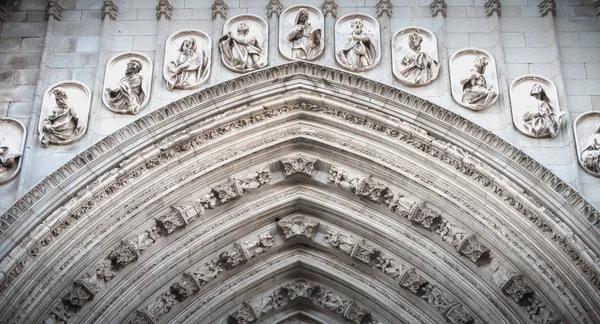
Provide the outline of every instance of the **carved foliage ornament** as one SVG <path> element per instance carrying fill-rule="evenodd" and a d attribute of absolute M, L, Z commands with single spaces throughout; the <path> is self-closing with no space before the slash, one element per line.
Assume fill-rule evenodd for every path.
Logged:
<path fill-rule="evenodd" d="M 376 14 L 378 18 L 379 18 L 385 15 L 389 18 L 391 18 L 393 5 L 391 1 L 392 0 L 379 0 L 377 4 L 376 5 Z"/>
<path fill-rule="evenodd" d="M 280 0 L 269 0 L 269 2 L 266 7 L 267 11 L 267 17 L 270 18 L 274 15 L 278 16 L 279 18 L 283 9 L 283 5 L 281 4 Z"/>
<path fill-rule="evenodd" d="M 303 216 L 292 216 L 294 217 L 287 218 L 278 222 L 277 226 L 282 237 L 287 240 L 292 238 L 299 237 L 305 237 L 309 239 L 313 239 L 318 231 L 319 222 L 310 218 Z"/>
<path fill-rule="evenodd" d="M 425 29 L 418 27 L 408 27 L 400 30 L 392 36 L 392 64 L 394 76 L 402 83 L 411 86 L 425 86 L 437 79 L 440 70 L 439 63 L 437 45 L 437 39 L 433 33 Z"/>
<path fill-rule="evenodd" d="M 40 134 L 39 138 L 43 147 L 48 147 L 49 144 L 62 145 L 70 144 L 77 141 L 83 137 L 87 131 L 88 119 L 91 106 L 91 93 L 88 87 L 81 83 L 74 81 L 64 81 L 55 84 L 48 88 L 43 97 L 41 116 L 38 129 Z"/>
<path fill-rule="evenodd" d="M 47 21 L 51 17 L 56 20 L 60 21 L 62 17 L 63 8 L 60 4 L 60 0 L 47 0 L 47 4 L 45 18 Z"/>
<path fill-rule="evenodd" d="M 285 177 L 298 173 L 304 174 L 312 177 L 312 172 L 317 159 L 300 154 L 296 154 L 296 155 L 284 158 L 280 160 L 281 163 L 284 167 L 284 173 Z"/>
<path fill-rule="evenodd" d="M 21 157 L 25 147 L 26 129 L 24 125 L 19 120 L 3 117 L 0 120 L 0 185 L 8 182 L 15 178 L 19 172 L 22 164 Z"/>
<path fill-rule="evenodd" d="M 373 69 L 379 62 L 381 58 L 380 29 L 379 24 L 376 19 L 368 15 L 355 13 L 346 15 L 337 20 L 335 26 L 335 56 L 337 63 L 347 70 L 355 72 L 361 72 Z"/>
<path fill-rule="evenodd" d="M 511 107 L 513 118 L 513 123 L 520 132 L 530 137 L 539 138 L 556 137 L 561 127 L 561 119 L 566 113 L 560 109 L 557 90 L 553 82 L 544 77 L 536 75 L 524 75 L 514 80 L 510 87 L 510 95 Z"/>
<path fill-rule="evenodd" d="M 101 8 L 101 18 L 103 21 L 107 15 L 111 20 L 116 20 L 118 9 L 118 8 L 114 3 L 114 1 L 103 1 L 103 4 Z"/>
<path fill-rule="evenodd" d="M 543 0 L 538 6 L 540 9 L 540 13 L 542 16 L 546 16 L 550 13 L 554 16 L 556 16 L 556 4 L 555 0 Z"/>
<path fill-rule="evenodd" d="M 245 14 L 233 17 L 226 22 L 223 28 L 223 35 L 218 41 L 221 58 L 222 63 L 229 69 L 235 72 L 244 73 L 259 69 L 266 66 L 268 62 L 267 58 L 268 54 L 268 26 L 265 20 L 257 16 Z"/>
<path fill-rule="evenodd" d="M 440 14 L 444 17 L 446 17 L 447 13 L 447 5 L 445 1 L 446 0 L 433 0 L 433 1 L 430 5 L 430 6 L 432 17 L 436 17 L 439 13 Z"/>
<path fill-rule="evenodd" d="M 337 12 L 338 6 L 336 2 L 336 0 L 323 0 L 323 3 L 321 4 L 321 8 L 324 16 L 330 15 L 334 18 L 337 18 Z"/>
<path fill-rule="evenodd" d="M 493 15 L 495 13 L 499 16 L 501 16 L 501 10 L 502 4 L 501 6 L 500 0 L 488 0 L 485 4 L 486 15 L 489 17 Z"/>
<path fill-rule="evenodd" d="M 319 58 L 323 54 L 325 42 L 324 35 L 324 18 L 322 13 L 317 8 L 306 5 L 298 5 L 287 8 L 281 15 L 279 26 L 279 52 L 286 58 L 290 60 L 300 60 L 313 61 Z"/>
<path fill-rule="evenodd" d="M 163 16 L 167 19 L 171 19 L 172 15 L 173 7 L 170 3 L 169 0 L 159 0 L 159 2 L 157 6 L 156 7 L 157 12 L 156 14 L 156 18 L 159 19 Z"/>
<path fill-rule="evenodd" d="M 224 0 L 214 0 L 212 7 L 211 5 L 212 13 L 212 19 L 215 20 L 217 16 L 219 16 L 223 19 L 227 19 L 227 14 L 228 6 L 225 2 Z"/>

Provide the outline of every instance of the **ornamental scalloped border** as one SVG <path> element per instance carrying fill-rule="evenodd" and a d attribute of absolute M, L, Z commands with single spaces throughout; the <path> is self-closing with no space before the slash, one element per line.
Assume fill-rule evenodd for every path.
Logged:
<path fill-rule="evenodd" d="M 128 144 L 139 136 L 146 135 L 149 128 L 204 103 L 212 103 L 221 99 L 227 99 L 229 93 L 262 83 L 268 83 L 286 76 L 297 75 L 306 75 L 338 83 L 387 98 L 386 103 L 397 103 L 417 109 L 420 113 L 447 123 L 487 145 L 544 183 L 589 221 L 595 229 L 600 229 L 600 213 L 577 192 L 543 166 L 517 148 L 492 133 L 454 113 L 423 99 L 403 91 L 351 73 L 306 62 L 294 62 L 257 71 L 208 88 L 176 101 L 160 109 L 138 119 L 88 148 L 44 179 L 21 198 L 5 213 L 0 218 L 0 237 L 6 239 L 7 232 L 19 220 L 35 214 L 32 208 L 60 192 L 66 198 L 54 200 L 51 215 L 75 209 L 66 202 L 69 197 L 60 188 L 73 176 L 83 178 L 81 173 L 89 172 L 106 152 L 118 150 L 120 146 Z M 528 195 L 529 204 L 518 203 L 518 198 L 509 197 L 509 203 L 521 213 L 534 214 L 525 205 L 540 205 Z M 583 270 L 580 261 L 593 259 L 589 254 L 573 261 L 584 273 L 596 272 L 585 263 Z M 547 231 L 552 231 L 554 227 L 544 221 L 538 219 L 542 224 L 536 224 Z M 424 137 L 424 146 L 435 146 L 431 141 L 417 132 L 415 140 Z M 81 181 L 78 186 L 69 189 L 73 192 L 84 189 L 87 183 Z M 573 234 L 560 229 L 558 236 L 562 238 Z M 385 116 L 386 118 L 401 122 L 397 117 Z M 109 171 L 111 166 L 95 166 Z M 178 134 L 165 133 L 164 139 Z M 508 195 L 501 190 L 495 194 L 502 196 Z M 569 254 L 581 252 L 570 249 Z M 595 280 L 594 284 L 598 287 L 600 280 Z M 105 170 L 104 175 L 111 175 Z M 424 130 L 418 126 L 416 130 Z M 92 176 L 87 178 L 98 180 Z M 144 151 L 143 147 L 137 151 Z"/>

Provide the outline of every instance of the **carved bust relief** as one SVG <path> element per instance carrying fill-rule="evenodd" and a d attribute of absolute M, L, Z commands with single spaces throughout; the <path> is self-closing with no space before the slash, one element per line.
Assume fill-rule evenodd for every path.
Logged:
<path fill-rule="evenodd" d="M 147 55 L 136 52 L 127 52 L 116 55 L 107 63 L 102 98 L 105 105 L 108 109 L 116 113 L 129 114 L 136 114 L 147 105 L 150 99 L 150 93 L 153 67 L 151 59 Z"/>
<path fill-rule="evenodd" d="M 555 85 L 548 79 L 544 77 L 536 75 L 524 75 L 513 81 L 510 87 L 510 99 L 514 126 L 522 133 L 530 137 L 537 138 L 556 137 L 560 129 L 561 117 L 566 113 L 560 110 L 557 91 Z"/>
<path fill-rule="evenodd" d="M 488 53 L 480 49 L 471 48 L 467 48 L 458 51 L 451 56 L 450 61 L 450 74 L 452 95 L 455 101 L 462 106 L 474 110 L 482 110 L 490 107 L 498 100 L 498 82 L 495 62 L 492 56 Z"/>
<path fill-rule="evenodd" d="M 573 129 L 575 133 L 577 152 L 579 162 L 586 172 L 596 177 L 600 177 L 600 112 L 588 112 L 581 115 L 575 120 Z"/>
<path fill-rule="evenodd" d="M 77 141 L 83 137 L 87 130 L 88 121 L 91 105 L 91 93 L 88 87 L 81 83 L 74 81 L 64 81 L 55 84 L 48 88 L 43 97 L 41 116 L 38 128 L 39 132 L 39 139 L 43 147 L 47 147 L 51 144 L 56 145 L 63 145 L 70 144 Z"/>
<path fill-rule="evenodd" d="M 268 26 L 265 20 L 255 15 L 239 15 L 233 17 L 226 22 L 223 28 L 223 35 L 219 40 L 218 44 L 221 56 L 221 61 L 227 68 L 235 72 L 244 73 L 262 68 L 267 65 L 268 47 Z"/>
<path fill-rule="evenodd" d="M 206 82 L 210 74 L 210 69 L 212 45 L 211 38 L 205 33 L 199 30 L 189 29 L 176 32 L 169 37 L 166 42 L 163 75 L 167 83 L 167 90 L 181 89 L 185 90 L 195 88 Z"/>
<path fill-rule="evenodd" d="M 323 54 L 324 48 L 324 18 L 322 12 L 314 7 L 306 5 L 297 5 L 288 8 L 281 13 L 279 28 L 279 50 L 282 56 L 290 60 L 301 60 L 312 61 L 316 60 Z"/>
<path fill-rule="evenodd" d="M 0 120 L 0 185 L 8 182 L 15 178 L 19 172 L 21 167 L 21 157 L 25 149 L 26 129 L 24 125 L 18 120 L 6 117 L 2 117 Z"/>
<path fill-rule="evenodd" d="M 376 19 L 367 15 L 361 14 L 349 14 L 340 18 L 335 25 L 335 53 L 336 61 L 343 67 L 348 70 L 355 72 L 359 72 L 371 70 L 379 63 L 381 56 L 380 33 L 379 25 Z"/>
<path fill-rule="evenodd" d="M 439 72 L 439 65 L 437 45 L 437 39 L 433 33 L 425 29 L 418 27 L 408 27 L 400 30 L 393 35 L 392 40 L 392 65 L 394 76 L 402 83 L 409 86 L 425 86 L 437 79 Z"/>

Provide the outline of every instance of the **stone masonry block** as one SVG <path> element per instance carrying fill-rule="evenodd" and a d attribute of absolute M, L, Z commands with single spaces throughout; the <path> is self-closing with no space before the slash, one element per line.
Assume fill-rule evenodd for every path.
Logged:
<path fill-rule="evenodd" d="M 585 66 L 588 80 L 589 79 L 600 79 L 600 63 L 585 63 Z M 599 83 L 599 89 L 598 94 L 600 94 L 600 80 Z"/>
<path fill-rule="evenodd" d="M 593 108 L 592 101 L 590 96 L 569 96 L 571 95 L 567 96 L 567 107 L 569 111 L 574 112 L 584 112 L 591 111 Z M 570 81 L 565 81 L 568 82 Z"/>
<path fill-rule="evenodd" d="M 82 52 L 78 53 L 48 53 L 46 64 L 51 68 L 63 68 L 86 67 L 92 67 L 96 66 L 97 54 L 96 52 Z"/>
<path fill-rule="evenodd" d="M 45 41 L 45 38 L 23 38 L 21 43 L 21 47 L 20 51 L 23 53 L 42 53 Z"/>
<path fill-rule="evenodd" d="M 84 37 L 79 37 L 77 40 L 77 46 L 76 50 L 79 52 L 92 51 L 97 51 L 100 49 L 101 43 L 101 37 L 99 36 L 82 36 Z"/>
<path fill-rule="evenodd" d="M 19 52 L 21 43 L 21 38 L 19 37 L 0 37 L 0 53 L 14 53 Z"/>
<path fill-rule="evenodd" d="M 118 20 L 111 23 L 109 30 L 111 35 L 130 36 L 128 35 L 137 36 L 145 36 L 156 35 L 157 29 L 157 20 L 147 21 L 118 21 Z"/>
<path fill-rule="evenodd" d="M 62 22 L 57 25 L 55 31 L 57 35 L 66 36 L 91 36 L 100 35 L 101 31 L 101 19 L 91 20 L 79 22 Z"/>
<path fill-rule="evenodd" d="M 39 69 L 22 69 L 16 71 L 14 82 L 16 84 L 26 84 L 35 85 L 37 82 L 39 71 Z"/>
<path fill-rule="evenodd" d="M 524 34 L 526 47 L 549 47 L 551 42 L 550 42 L 548 34 L 545 32 L 526 32 Z"/>
<path fill-rule="evenodd" d="M 577 47 L 581 46 L 580 35 L 580 33 L 576 32 L 556 32 L 558 43 L 560 47 Z"/>
<path fill-rule="evenodd" d="M 505 47 L 525 47 L 525 41 L 523 33 L 501 33 L 501 37 L 502 45 Z"/>
<path fill-rule="evenodd" d="M 526 19 L 514 17 L 503 18 L 499 20 L 501 24 L 501 28 L 503 32 L 540 32 L 545 31 L 545 25 L 541 17 L 535 18 L 530 18 Z"/>
<path fill-rule="evenodd" d="M 567 93 L 570 95 L 598 95 L 598 79 L 583 79 L 585 80 L 577 79 L 569 80 L 569 82 L 566 82 Z"/>
<path fill-rule="evenodd" d="M 7 22 L 2 24 L 2 28 L 0 33 L 0 37 L 40 37 L 45 35 L 46 31 L 46 23 L 22 22 Z"/>
<path fill-rule="evenodd" d="M 581 46 L 584 47 L 600 47 L 600 32 L 580 32 L 579 34 L 581 42 Z"/>
<path fill-rule="evenodd" d="M 597 53 L 600 52 L 600 48 L 595 48 L 584 50 L 581 48 L 572 48 L 561 48 L 560 50 L 562 62 L 573 63 L 600 62 L 600 55 Z"/>
<path fill-rule="evenodd" d="M 597 17 L 556 17 L 555 22 L 556 30 L 561 32 L 566 31 L 589 32 L 600 31 L 600 25 Z"/>
<path fill-rule="evenodd" d="M 30 118 L 34 112 L 33 111 L 33 102 L 11 102 L 9 106 L 8 115 L 12 118 Z"/>
<path fill-rule="evenodd" d="M 111 36 L 108 41 L 107 48 L 110 51 L 130 51 L 133 49 L 133 45 L 134 37 L 132 36 Z"/>
<path fill-rule="evenodd" d="M 32 101 L 34 96 L 35 86 L 33 85 L 16 85 L 9 88 L 4 87 L 0 87 L 0 101 Z"/>
<path fill-rule="evenodd" d="M 156 40 L 156 36 L 135 36 L 134 38 L 133 49 L 135 51 L 154 51 L 156 48 L 157 43 Z"/>
<path fill-rule="evenodd" d="M 581 63 L 562 63 L 562 69 L 563 75 L 565 79 L 585 79 L 586 77 L 586 69 L 585 64 Z"/>
<path fill-rule="evenodd" d="M 16 55 L 4 54 L 0 54 L 0 67 L 9 67 L 13 69 L 21 69 L 34 68 L 38 68 L 39 66 L 41 55 L 37 54 L 24 54 Z"/>

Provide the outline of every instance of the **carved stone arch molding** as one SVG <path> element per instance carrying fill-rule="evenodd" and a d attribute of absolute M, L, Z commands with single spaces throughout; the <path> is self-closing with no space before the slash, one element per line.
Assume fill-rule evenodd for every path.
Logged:
<path fill-rule="evenodd" d="M 142 323 L 203 322 L 203 314 L 211 314 L 210 323 L 231 321 L 243 305 L 254 305 L 293 281 L 304 279 L 347 299 L 342 316 L 332 317 L 336 311 L 318 306 L 315 295 L 278 309 L 261 319 L 271 323 L 300 312 L 335 322 L 516 323 L 591 323 L 600 322 L 599 236 L 600 214 L 574 190 L 524 153 L 482 128 L 442 108 L 410 94 L 349 73 L 304 62 L 295 62 L 257 71 L 195 93 L 148 114 L 92 146 L 38 184 L 1 217 L 0 322 L 137 322 Z M 345 316 L 363 312 L 374 318 Z M 237 323 L 261 323 L 259 317 Z"/>

